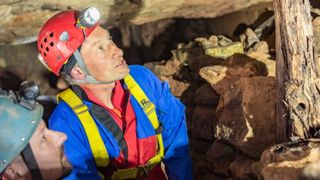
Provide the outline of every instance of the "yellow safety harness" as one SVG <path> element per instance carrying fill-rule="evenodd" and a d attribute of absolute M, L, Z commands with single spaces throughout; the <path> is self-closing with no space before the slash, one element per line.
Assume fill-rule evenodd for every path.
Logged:
<path fill-rule="evenodd" d="M 91 115 L 88 110 L 88 108 L 82 101 L 71 89 L 67 89 L 57 95 L 58 101 L 61 99 L 69 105 L 72 109 L 79 119 L 85 131 L 96 165 L 100 167 L 106 167 L 109 163 L 109 158 L 107 150 L 96 125 Z M 153 157 L 144 165 L 138 166 L 133 168 L 121 169 L 117 169 L 112 175 L 111 179 L 128 179 L 140 177 L 147 174 L 150 170 L 160 164 L 164 156 L 164 149 L 162 137 L 161 133 L 156 133 L 157 140 L 158 146 L 157 150 L 157 154 Z M 155 106 L 148 98 L 144 92 L 131 75 L 127 75 L 124 79 L 124 81 L 132 95 L 136 98 L 143 110 L 147 116 L 153 127 L 156 132 L 159 128 L 159 122 L 155 110 Z"/>

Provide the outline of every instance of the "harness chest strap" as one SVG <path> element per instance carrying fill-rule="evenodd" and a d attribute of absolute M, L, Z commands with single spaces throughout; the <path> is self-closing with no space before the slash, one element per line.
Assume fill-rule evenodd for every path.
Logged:
<path fill-rule="evenodd" d="M 87 138 L 88 138 L 91 150 L 95 160 L 97 166 L 104 167 L 108 165 L 109 161 L 109 157 L 105 146 L 95 123 L 92 117 L 88 111 L 88 109 L 86 105 L 82 103 L 82 101 L 70 88 L 57 95 L 57 97 L 65 101 L 73 110 L 80 120 L 85 130 Z M 156 133 L 157 140 L 158 144 L 158 150 L 157 154 L 153 157 L 144 165 L 132 168 L 123 169 L 119 169 L 112 174 L 112 179 L 126 179 L 135 178 L 143 175 L 156 166 L 160 164 L 164 156 L 164 149 L 162 137 L 161 133 Z M 160 128 L 157 116 L 155 110 L 154 104 L 150 101 L 141 88 L 132 77 L 131 75 L 127 75 L 124 79 L 124 81 L 131 93 L 136 99 L 143 110 L 147 116 L 156 132 Z"/>
<path fill-rule="evenodd" d="M 153 168 L 160 164 L 164 156 L 164 150 L 163 141 L 161 133 L 156 133 L 157 140 L 158 144 L 158 150 L 157 154 L 148 161 L 145 165 L 132 168 L 124 169 L 120 169 L 113 173 L 112 178 L 113 179 L 126 179 L 138 177 L 142 175 L 146 174 Z M 135 97 L 139 104 L 143 109 L 154 129 L 156 132 L 160 127 L 159 126 L 159 122 L 155 111 L 155 107 L 154 105 L 148 98 L 144 92 L 138 84 L 133 78 L 132 76 L 128 74 L 124 79 L 124 81 L 133 96 Z"/>
<path fill-rule="evenodd" d="M 70 89 L 68 89 L 58 94 L 57 99 L 59 102 L 59 98 L 61 99 L 69 105 L 78 117 L 81 123 L 84 128 L 87 138 L 89 142 L 90 146 L 95 162 L 97 166 L 105 167 L 107 166 L 109 162 L 109 158 L 106 147 L 105 146 L 97 127 L 93 119 L 88 110 L 88 107 L 84 104 L 83 104 L 81 99 Z"/>

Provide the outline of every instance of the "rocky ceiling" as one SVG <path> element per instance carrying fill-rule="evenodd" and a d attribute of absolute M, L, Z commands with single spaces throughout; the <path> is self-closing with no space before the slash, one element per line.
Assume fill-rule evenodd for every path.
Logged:
<path fill-rule="evenodd" d="M 0 0 L 0 44 L 22 44 L 32 42 L 36 40 L 39 29 L 44 21 L 61 10 L 70 9 L 82 9 L 91 6 L 97 7 L 101 11 L 103 23 L 117 25 L 124 23 L 129 23 L 138 25 L 150 22 L 173 17 L 194 18 L 211 18 L 219 16 L 263 3 L 272 3 L 272 0 L 80 0 L 70 0 L 66 1 L 58 0 Z"/>

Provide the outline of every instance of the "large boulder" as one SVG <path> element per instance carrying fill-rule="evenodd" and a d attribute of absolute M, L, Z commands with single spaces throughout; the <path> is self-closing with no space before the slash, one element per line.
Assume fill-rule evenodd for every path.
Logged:
<path fill-rule="evenodd" d="M 212 172 L 218 174 L 226 176 L 231 176 L 229 168 L 230 164 L 234 161 L 237 155 L 237 154 L 236 150 L 229 145 L 224 143 L 220 141 L 215 141 L 211 146 L 209 150 L 207 151 L 206 156 L 206 160 L 208 169 Z"/>
<path fill-rule="evenodd" d="M 275 79 L 272 77 L 244 77 L 235 82 L 230 85 L 228 90 L 221 94 L 220 102 L 217 108 L 218 123 L 215 130 L 215 138 L 225 140 L 232 144 L 248 156 L 254 158 L 259 158 L 262 152 L 268 147 L 275 144 L 275 119 L 276 121 L 275 104 L 276 95 L 275 86 Z"/>
<path fill-rule="evenodd" d="M 198 138 L 208 140 L 213 140 L 214 136 L 214 128 L 213 128 L 217 122 L 215 114 L 215 107 L 213 106 L 203 106 L 197 105 L 193 113 L 192 122 L 192 137 L 194 138 Z"/>
<path fill-rule="evenodd" d="M 219 65 L 213 66 L 209 66 L 201 68 L 199 74 L 204 79 L 220 94 L 224 92 L 229 89 L 231 84 L 236 81 L 242 77 L 260 76 L 264 76 L 268 74 L 266 64 L 260 61 L 258 61 L 246 55 L 242 54 L 237 54 L 232 56 L 225 60 Z"/>
<path fill-rule="evenodd" d="M 280 179 L 286 180 L 313 179 L 320 179 L 318 171 L 320 169 L 316 166 L 319 166 L 318 162 L 320 161 L 320 150 L 319 152 L 320 144 L 320 139 L 304 139 L 306 140 L 301 140 L 275 145 L 269 148 L 263 152 L 260 162 L 252 166 L 256 173 L 259 177 L 259 179 L 269 180 Z M 316 170 L 316 172 L 313 171 Z"/>

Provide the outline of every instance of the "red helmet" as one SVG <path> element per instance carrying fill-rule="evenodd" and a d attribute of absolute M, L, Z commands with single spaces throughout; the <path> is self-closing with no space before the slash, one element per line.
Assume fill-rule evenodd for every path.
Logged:
<path fill-rule="evenodd" d="M 98 23 L 96 23 L 92 26 L 87 28 L 82 26 L 81 24 L 79 25 L 80 19 L 79 21 L 80 12 L 72 10 L 68 10 L 57 14 L 48 20 L 43 26 L 40 31 L 38 38 L 38 49 L 41 55 L 39 58 L 46 67 L 55 74 L 58 75 L 62 66 L 63 66 L 74 52 L 78 49 L 85 39 L 85 35 L 87 36 L 97 27 Z"/>

